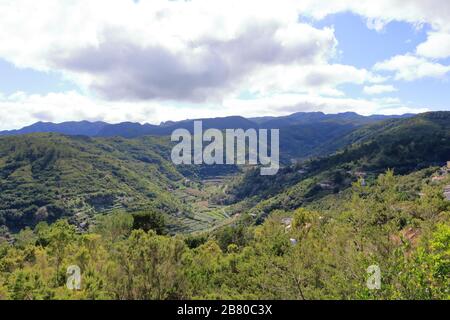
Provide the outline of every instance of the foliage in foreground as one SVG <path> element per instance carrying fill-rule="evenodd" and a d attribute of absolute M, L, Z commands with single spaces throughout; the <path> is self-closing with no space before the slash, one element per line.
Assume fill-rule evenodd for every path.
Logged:
<path fill-rule="evenodd" d="M 158 234 L 154 231 L 133 230 L 133 219 L 126 213 L 117 213 L 100 219 L 96 228 L 87 234 L 77 234 L 75 228 L 62 220 L 50 226 L 41 223 L 34 230 L 26 229 L 19 234 L 14 245 L 4 243 L 0 247 L 0 299 L 11 299 L 245 299 L 450 299 L 450 204 L 442 198 L 442 187 L 425 183 L 420 190 L 421 196 L 411 196 L 393 173 L 389 171 L 368 188 L 354 185 L 350 200 L 342 202 L 342 206 L 334 211 L 315 211 L 302 208 L 292 212 L 273 212 L 262 225 L 256 226 L 242 221 L 233 227 L 227 227 L 211 235 L 180 236 L 171 237 Z M 69 265 L 78 265 L 82 271 L 82 290 L 72 292 L 66 288 L 66 270 Z M 366 285 L 368 275 L 366 271 L 369 265 L 379 265 L 383 281 L 380 290 L 369 290 Z M 288 229 L 281 221 L 285 216 L 294 218 Z"/>

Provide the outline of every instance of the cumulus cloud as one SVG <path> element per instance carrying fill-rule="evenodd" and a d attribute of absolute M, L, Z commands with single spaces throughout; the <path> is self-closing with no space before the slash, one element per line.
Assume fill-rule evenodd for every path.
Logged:
<path fill-rule="evenodd" d="M 335 47 L 335 38 L 332 30 L 327 28 L 320 30 L 305 24 L 283 27 L 262 24 L 249 26 L 231 39 L 201 38 L 186 43 L 180 52 L 160 45 L 152 45 L 144 46 L 134 43 L 123 35 L 119 36 L 112 30 L 104 31 L 101 41 L 97 45 L 79 49 L 63 55 L 53 57 L 53 62 L 60 69 L 86 74 L 92 77 L 90 87 L 110 99 L 136 99 L 140 100 L 161 99 L 203 101 L 210 97 L 219 96 L 240 86 L 245 86 L 244 78 L 257 70 L 275 66 L 303 66 L 326 60 L 325 56 Z"/>
<path fill-rule="evenodd" d="M 307 15 L 319 18 L 338 12 L 350 11 L 367 18 L 369 28 L 381 29 L 388 21 L 399 20 L 419 24 L 428 22 L 436 28 L 444 28 L 450 19 L 450 3 L 445 0 L 390 0 L 368 1 L 340 0 L 284 0 L 280 2 L 248 0 L 213 1 L 207 0 L 179 1 L 156 0 L 135 2 L 130 0 L 85 0 L 73 1 L 43 0 L 36 2 L 24 0 L 3 0 L 0 5 L 0 42 L 0 55 L 19 66 L 45 70 L 56 70 L 64 72 L 70 77 L 112 99 L 122 98 L 151 99 L 156 98 L 197 100 L 243 85 L 242 81 L 255 70 L 267 66 L 325 63 L 333 53 L 337 42 L 331 29 L 318 29 L 299 21 L 299 16 Z M 433 50 L 419 49 L 427 53 Z M 430 42 L 434 42 L 430 33 Z"/>
<path fill-rule="evenodd" d="M 254 73 L 248 79 L 249 87 L 252 92 L 259 94 L 266 95 L 272 93 L 294 92 L 301 93 L 311 93 L 337 96 L 341 96 L 345 94 L 336 88 L 341 85 L 351 83 L 355 84 L 376 83 L 385 81 L 386 79 L 367 70 L 357 68 L 352 66 L 337 64 L 322 64 L 318 65 L 298 66 L 275 66 L 262 69 Z"/>
<path fill-rule="evenodd" d="M 414 81 L 415 80 L 428 77 L 437 78 L 443 78 L 446 74 L 450 72 L 450 66 L 446 66 L 441 64 L 429 61 L 427 59 L 410 55 L 398 55 L 386 61 L 378 63 L 374 66 L 374 69 L 380 71 L 387 71 L 394 72 L 396 80 Z"/>
<path fill-rule="evenodd" d="M 226 93 L 245 86 L 247 77 L 258 69 L 275 66 L 298 66 L 325 63 L 334 53 L 337 42 L 332 29 L 328 28 L 319 29 L 298 21 L 299 11 L 294 1 L 284 1 L 280 4 L 269 1 L 240 1 L 234 0 L 218 2 L 209 0 L 177 1 L 158 0 L 134 2 L 127 0 L 107 1 L 103 0 L 93 1 L 82 0 L 74 2 L 44 0 L 34 3 L 22 0 L 6 1 L 0 3 L 1 41 L 0 55 L 18 66 L 35 68 L 41 70 L 56 70 L 106 98 L 114 100 L 150 100 L 155 99 L 170 100 L 201 101 L 222 97 Z"/>
<path fill-rule="evenodd" d="M 423 43 L 418 46 L 416 50 L 417 54 L 428 58 L 438 59 L 442 59 L 450 57 L 450 32 L 430 32 L 428 35 L 428 39 Z"/>
<path fill-rule="evenodd" d="M 376 95 L 385 93 L 389 93 L 397 91 L 397 89 L 392 85 L 374 85 L 372 86 L 366 86 L 363 88 L 363 92 L 369 95 Z"/>

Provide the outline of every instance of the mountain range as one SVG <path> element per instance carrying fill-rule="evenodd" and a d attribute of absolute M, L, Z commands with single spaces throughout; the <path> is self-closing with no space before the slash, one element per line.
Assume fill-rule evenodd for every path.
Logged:
<path fill-rule="evenodd" d="M 86 121 L 76 122 L 65 122 L 60 124 L 39 122 L 18 130 L 4 131 L 0 132 L 0 136 L 6 136 L 36 133 L 58 133 L 66 135 L 80 135 L 94 137 L 112 137 L 135 138 L 143 136 L 170 136 L 173 131 L 180 128 L 187 129 L 192 133 L 194 129 L 194 121 L 201 119 L 204 131 L 211 128 L 222 130 L 229 129 L 280 129 L 280 148 L 281 162 L 287 164 L 294 160 L 300 160 L 326 153 L 335 151 L 341 146 L 334 142 L 340 139 L 362 126 L 379 122 L 384 120 L 410 118 L 411 114 L 389 116 L 381 115 L 364 116 L 351 112 L 335 114 L 325 114 L 321 112 L 299 112 L 288 116 L 276 117 L 247 118 L 236 116 L 217 118 L 194 119 L 175 122 L 171 121 L 157 125 L 126 122 L 115 124 L 110 124 L 103 122 L 90 122 Z"/>
<path fill-rule="evenodd" d="M 299 125 L 310 125 L 314 123 L 331 123 L 343 125 L 351 125 L 356 126 L 368 124 L 384 120 L 411 117 L 413 114 L 395 115 L 390 116 L 384 115 L 379 115 L 363 116 L 356 113 L 350 112 L 335 114 L 325 114 L 321 112 L 299 112 L 288 116 L 274 117 L 246 118 L 239 116 L 234 116 L 218 118 L 211 118 L 184 120 L 175 122 L 173 121 L 164 122 L 159 125 L 132 123 L 134 122 L 126 122 L 115 124 L 109 124 L 105 122 L 74 121 L 61 123 L 43 122 L 39 122 L 16 130 L 0 131 L 0 135 L 18 135 L 34 133 L 59 133 L 69 135 L 80 135 L 104 137 L 119 136 L 127 138 L 132 138 L 145 135 L 156 135 L 158 136 L 169 135 L 176 129 L 181 128 L 187 129 L 192 132 L 195 120 L 202 120 L 204 129 L 215 128 L 220 130 L 230 128 L 230 129 L 237 128 L 247 129 L 252 128 L 282 128 Z"/>

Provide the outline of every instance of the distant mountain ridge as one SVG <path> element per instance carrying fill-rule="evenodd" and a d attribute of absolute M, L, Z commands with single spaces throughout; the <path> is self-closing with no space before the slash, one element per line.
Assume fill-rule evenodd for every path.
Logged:
<path fill-rule="evenodd" d="M 0 131 L 0 135 L 4 136 L 17 135 L 36 133 L 57 133 L 69 135 L 77 135 L 94 136 L 98 134 L 104 127 L 109 125 L 108 123 L 99 121 L 95 122 L 83 121 L 71 121 L 57 124 L 49 122 L 38 122 L 29 126 L 23 127 L 22 129 L 6 131 Z"/>
<path fill-rule="evenodd" d="M 268 119 L 264 122 L 264 118 L 259 118 L 260 125 L 266 128 L 285 127 L 284 126 L 305 124 L 321 122 L 333 122 L 343 124 L 363 125 L 385 120 L 392 119 L 406 118 L 414 116 L 413 114 L 393 115 L 377 115 L 363 116 L 353 112 L 347 112 L 335 114 L 326 114 L 322 112 L 298 112 L 287 116 L 277 117 Z"/>
<path fill-rule="evenodd" d="M 325 114 L 321 112 L 299 112 L 287 116 L 277 117 L 246 118 L 239 116 L 235 116 L 216 118 L 193 119 L 174 122 L 174 121 L 164 122 L 158 125 L 124 122 L 116 124 L 110 124 L 103 122 L 90 122 L 86 121 L 76 122 L 67 122 L 59 124 L 39 122 L 19 130 L 7 131 L 0 132 L 0 136 L 11 136 L 35 133 L 57 133 L 71 136 L 108 137 L 118 137 L 132 139 L 147 136 L 169 136 L 177 129 L 187 129 L 191 134 L 194 130 L 194 123 L 197 119 L 202 121 L 203 131 L 212 128 L 221 130 L 230 129 L 280 129 L 280 160 L 282 164 L 287 165 L 293 161 L 303 160 L 315 156 L 328 155 L 348 143 L 345 139 L 349 134 L 362 127 L 381 123 L 385 120 L 397 121 L 404 118 L 411 118 L 410 114 L 395 116 L 378 115 L 364 116 L 351 112 L 335 114 Z"/>
<path fill-rule="evenodd" d="M 358 126 L 372 123 L 384 120 L 411 117 L 411 114 L 389 116 L 385 115 L 381 115 L 363 116 L 353 112 L 349 112 L 334 114 L 325 114 L 321 112 L 299 112 L 288 116 L 274 117 L 246 118 L 240 116 L 236 116 L 185 120 L 176 122 L 172 121 L 165 122 L 158 125 L 124 122 L 116 124 L 111 124 L 104 122 L 75 121 L 59 123 L 43 122 L 38 122 L 18 130 L 0 131 L 0 136 L 20 135 L 34 133 L 57 133 L 69 135 L 81 135 L 95 137 L 103 137 L 118 136 L 128 138 L 133 138 L 141 136 L 150 135 L 162 136 L 169 135 L 176 129 L 183 128 L 193 132 L 193 125 L 195 120 L 203 120 L 203 129 L 215 128 L 219 129 L 236 128 L 248 129 L 251 128 L 279 128 L 316 123 L 335 123 L 343 125 L 349 125 Z"/>
<path fill-rule="evenodd" d="M 179 129 L 186 129 L 193 133 L 194 127 L 194 121 L 201 120 L 203 124 L 203 129 L 206 130 L 212 128 L 221 130 L 229 128 L 239 128 L 246 129 L 258 127 L 258 125 L 251 121 L 243 117 L 237 116 L 230 116 L 232 117 L 198 119 L 164 123 L 158 126 L 157 125 L 132 123 L 123 123 L 108 125 L 101 129 L 96 135 L 100 137 L 120 136 L 128 138 L 133 138 L 146 135 L 165 136 L 171 135 L 174 130 Z"/>

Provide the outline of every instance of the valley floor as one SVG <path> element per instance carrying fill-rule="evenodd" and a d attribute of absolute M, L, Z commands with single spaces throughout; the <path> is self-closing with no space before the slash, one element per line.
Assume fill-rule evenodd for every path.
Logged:
<path fill-rule="evenodd" d="M 184 203 L 191 207 L 191 214 L 179 214 L 168 217 L 168 229 L 170 234 L 183 233 L 190 233 L 207 231 L 223 225 L 232 221 L 233 212 L 231 206 L 222 205 L 215 203 L 212 198 L 218 193 L 223 193 L 227 186 L 227 181 L 231 178 L 224 176 L 219 176 L 206 178 L 199 183 L 187 181 L 187 186 L 175 190 L 173 195 L 178 198 Z"/>

